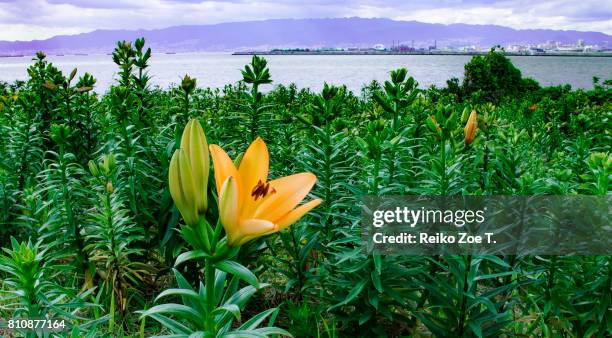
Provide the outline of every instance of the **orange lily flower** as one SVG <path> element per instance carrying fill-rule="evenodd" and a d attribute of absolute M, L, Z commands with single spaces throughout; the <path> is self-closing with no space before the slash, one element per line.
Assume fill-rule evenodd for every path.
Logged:
<path fill-rule="evenodd" d="M 255 238 L 281 231 L 295 222 L 312 209 L 321 203 L 321 199 L 315 199 L 299 206 L 298 205 L 308 194 L 316 182 L 316 175 L 306 172 L 284 177 L 268 182 L 269 160 L 269 153 L 265 143 L 261 138 L 257 138 L 249 147 L 245 153 L 237 169 L 226 152 L 216 144 L 210 146 L 219 201 L 219 209 L 220 219 L 228 237 L 228 246 L 239 246 Z"/>

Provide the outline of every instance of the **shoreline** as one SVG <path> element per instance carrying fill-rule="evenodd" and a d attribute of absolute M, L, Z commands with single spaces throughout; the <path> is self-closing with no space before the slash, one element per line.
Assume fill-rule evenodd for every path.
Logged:
<path fill-rule="evenodd" d="M 467 56 L 486 55 L 488 52 L 426 52 L 428 51 L 419 52 L 375 51 L 368 50 L 366 51 L 233 51 L 235 52 L 228 51 L 214 52 L 204 51 L 182 52 L 164 52 L 158 54 L 171 55 L 179 55 L 205 53 L 216 54 L 224 54 L 234 56 L 245 56 L 258 55 L 265 56 L 284 55 L 288 56 L 295 55 L 332 55 L 336 56 L 357 55 L 366 55 L 370 56 L 383 55 L 405 55 L 428 56 Z M 599 58 L 612 57 L 612 52 L 600 52 L 586 53 L 578 52 L 544 53 L 537 53 L 533 54 L 521 53 L 505 52 L 505 56 L 560 57 L 592 57 Z M 66 53 L 54 54 L 50 53 L 49 56 L 57 56 L 61 57 L 68 56 L 87 56 L 110 55 L 109 53 L 80 53 L 64 54 Z M 35 54 L 0 54 L 0 59 L 7 58 L 22 58 L 35 56 Z"/>
<path fill-rule="evenodd" d="M 240 56 L 249 55 L 260 55 L 264 56 L 271 55 L 285 55 L 289 56 L 294 55 L 336 55 L 340 56 L 347 55 L 409 55 L 432 56 L 439 55 L 450 56 L 468 56 L 485 55 L 489 52 L 405 52 L 383 51 L 240 51 L 238 52 L 234 52 L 230 55 Z M 520 56 L 567 57 L 612 57 L 612 53 L 608 52 L 584 53 L 580 52 L 572 53 L 538 53 L 534 54 L 520 53 L 505 52 L 505 56 Z"/>

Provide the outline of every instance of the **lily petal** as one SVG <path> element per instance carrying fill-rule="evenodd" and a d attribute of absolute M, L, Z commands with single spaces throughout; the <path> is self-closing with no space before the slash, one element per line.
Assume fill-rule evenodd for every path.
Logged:
<path fill-rule="evenodd" d="M 278 231 L 278 227 L 273 223 L 267 220 L 259 219 L 248 219 L 241 222 L 240 227 L 240 238 L 236 245 L 241 245 L 255 238 L 270 234 Z M 229 238 L 228 243 L 231 246 L 235 246 Z"/>
<path fill-rule="evenodd" d="M 240 236 L 240 228 L 238 210 L 238 189 L 236 181 L 234 177 L 230 176 L 223 184 L 219 196 L 219 214 L 220 220 L 224 227 L 230 242 L 237 240 Z"/>
<path fill-rule="evenodd" d="M 252 190 L 259 182 L 266 183 L 269 170 L 269 153 L 266 144 L 259 136 L 255 141 L 253 141 L 244 154 L 238 169 L 241 179 L 241 183 L 244 190 L 242 192 L 242 204 L 241 215 L 245 218 L 251 218 L 258 204 L 261 203 L 261 199 L 257 201 L 250 196 Z"/>
<path fill-rule="evenodd" d="M 226 152 L 222 148 L 214 144 L 209 147 L 214 167 L 214 172 L 217 191 L 218 195 L 220 195 L 222 186 L 227 179 L 227 178 L 231 176 L 235 178 L 238 190 L 240 190 L 241 184 L 238 172 L 232 161 Z"/>
<path fill-rule="evenodd" d="M 269 155 L 267 147 L 264 141 L 259 137 L 254 141 L 253 141 L 246 151 L 240 163 L 238 170 L 245 188 L 245 193 L 250 191 L 259 181 L 265 183 L 267 180 L 269 168 Z"/>
<path fill-rule="evenodd" d="M 296 207 L 308 194 L 316 182 L 316 177 L 313 173 L 304 172 L 280 178 L 270 182 L 271 189 L 275 189 L 275 193 L 261 203 L 254 215 L 255 218 L 261 218 L 270 220 L 274 222 Z"/>
<path fill-rule="evenodd" d="M 297 221 L 303 216 L 311 210 L 320 204 L 323 201 L 320 199 L 315 199 L 308 202 L 298 207 L 291 211 L 280 219 L 276 223 L 280 231 L 286 228 Z"/>

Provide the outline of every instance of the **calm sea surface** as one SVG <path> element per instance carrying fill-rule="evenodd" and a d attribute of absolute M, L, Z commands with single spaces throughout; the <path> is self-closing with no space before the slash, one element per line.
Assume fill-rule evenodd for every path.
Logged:
<path fill-rule="evenodd" d="M 375 79 L 380 81 L 388 78 L 390 70 L 405 66 L 423 88 L 431 85 L 444 86 L 448 78 L 455 77 L 462 77 L 464 64 L 469 61 L 470 56 L 432 56 L 402 55 L 363 56 L 353 55 L 331 56 L 314 55 L 298 56 L 279 56 L 266 56 L 274 83 L 288 84 L 294 82 L 300 87 L 308 87 L 318 91 L 325 81 L 332 84 L 346 84 L 351 90 L 359 91 L 362 86 Z M 250 60 L 250 56 L 236 56 L 218 53 L 193 53 L 191 54 L 154 54 L 151 59 L 149 73 L 152 77 L 152 83 L 164 88 L 180 82 L 182 75 L 187 74 L 198 79 L 197 86 L 218 88 L 241 79 L 240 69 Z M 575 88 L 592 88 L 592 76 L 608 79 L 612 78 L 612 57 L 541 57 L 524 56 L 510 58 L 525 76 L 532 77 L 544 85 L 570 84 Z M 51 56 L 47 58 L 67 74 L 76 66 L 80 75 L 88 71 L 98 80 L 96 88 L 97 92 L 104 92 L 116 76 L 117 68 L 109 55 Z M 32 63 L 31 56 L 16 58 L 0 58 L 0 81 L 10 81 L 27 78 L 26 68 Z"/>

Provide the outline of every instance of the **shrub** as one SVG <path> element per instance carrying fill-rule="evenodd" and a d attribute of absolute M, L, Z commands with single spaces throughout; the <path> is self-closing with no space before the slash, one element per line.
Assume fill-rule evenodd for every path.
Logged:
<path fill-rule="evenodd" d="M 505 56 L 503 49 L 496 48 L 492 48 L 485 56 L 476 55 L 465 66 L 464 78 L 462 88 L 464 95 L 471 96 L 476 93 L 481 92 L 478 99 L 493 102 L 499 102 L 503 97 L 512 96 L 534 90 L 539 89 L 539 85 L 534 79 L 523 79 L 520 70 L 513 65 L 510 59 Z"/>

